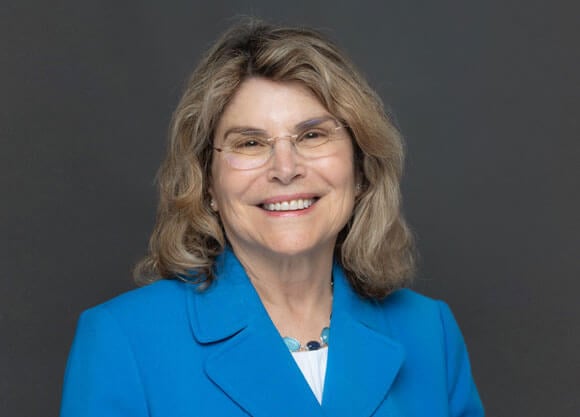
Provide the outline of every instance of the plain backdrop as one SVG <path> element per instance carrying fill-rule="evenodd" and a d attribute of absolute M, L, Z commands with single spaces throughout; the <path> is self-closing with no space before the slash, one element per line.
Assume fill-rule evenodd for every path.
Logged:
<path fill-rule="evenodd" d="M 326 32 L 351 56 L 391 109 L 406 139 L 407 162 L 403 187 L 406 215 L 416 234 L 422 259 L 415 289 L 449 302 L 462 328 L 469 348 L 474 374 L 489 416 L 580 416 L 580 264 L 579 259 L 580 167 L 580 31 L 578 2 L 519 0 L 461 1 L 229 1 L 5 1 L 0 8 L 0 261 L 0 416 L 57 416 L 65 362 L 79 312 L 133 287 L 130 268 L 145 252 L 156 208 L 155 173 L 163 155 L 168 123 L 185 81 L 206 47 L 240 14 L 258 16 L 276 22 L 314 26 Z"/>

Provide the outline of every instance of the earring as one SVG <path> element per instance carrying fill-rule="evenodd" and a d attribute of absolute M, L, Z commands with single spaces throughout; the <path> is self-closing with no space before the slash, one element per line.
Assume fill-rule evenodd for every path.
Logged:
<path fill-rule="evenodd" d="M 213 211 L 217 211 L 217 208 L 215 200 L 212 198 L 210 201 L 210 207 Z"/>

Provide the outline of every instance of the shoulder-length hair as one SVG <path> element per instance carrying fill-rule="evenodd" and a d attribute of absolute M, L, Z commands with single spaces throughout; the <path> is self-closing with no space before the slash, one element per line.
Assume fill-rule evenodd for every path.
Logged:
<path fill-rule="evenodd" d="M 252 77 L 261 77 L 278 82 L 297 81 L 309 88 L 332 115 L 348 126 L 355 150 L 355 167 L 361 187 L 351 219 L 338 236 L 334 256 L 344 269 L 354 289 L 364 297 L 379 299 L 408 283 L 414 269 L 413 240 L 401 212 L 400 182 L 403 164 L 403 147 L 400 134 L 384 111 L 382 102 L 349 60 L 335 45 L 320 33 L 310 29 L 274 26 L 260 21 L 251 20 L 239 23 L 224 34 L 207 53 L 193 73 L 174 113 L 170 129 L 167 154 L 158 174 L 160 197 L 156 224 L 150 240 L 149 254 L 135 267 L 135 279 L 142 284 L 165 278 L 183 278 L 203 281 L 207 286 L 215 279 L 214 268 L 215 259 L 224 249 L 227 242 L 218 214 L 210 208 L 209 188 L 214 130 L 224 109 L 243 81 Z"/>

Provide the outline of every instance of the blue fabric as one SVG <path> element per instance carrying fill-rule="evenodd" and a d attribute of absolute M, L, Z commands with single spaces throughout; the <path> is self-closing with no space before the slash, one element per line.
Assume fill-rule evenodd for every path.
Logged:
<path fill-rule="evenodd" d="M 318 403 L 265 310 L 239 262 L 231 252 L 227 251 L 220 258 L 216 267 L 218 279 L 205 291 L 199 292 L 193 284 L 166 280 L 129 292 L 81 314 L 66 370 L 61 417 L 133 417 L 242 416 L 285 417 L 308 416 L 357 417 L 378 416 L 483 417 L 483 409 L 471 374 L 469 360 L 461 333 L 449 309 L 444 303 L 426 298 L 410 290 L 399 290 L 380 302 L 364 300 L 352 291 L 340 267 L 334 266 L 334 299 L 327 372 L 322 404 Z"/>

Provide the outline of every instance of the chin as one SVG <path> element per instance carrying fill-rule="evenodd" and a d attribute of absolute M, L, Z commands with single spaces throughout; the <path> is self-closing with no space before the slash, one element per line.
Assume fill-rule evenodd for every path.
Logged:
<path fill-rule="evenodd" d="M 328 242 L 317 242 L 309 241 L 309 239 L 302 239 L 292 242 L 287 241 L 282 243 L 278 242 L 272 245 L 268 245 L 265 247 L 267 251 L 280 256 L 292 257 L 307 256 L 319 256 L 325 253 L 329 253 L 332 254 L 334 249 L 334 241 Z"/>

